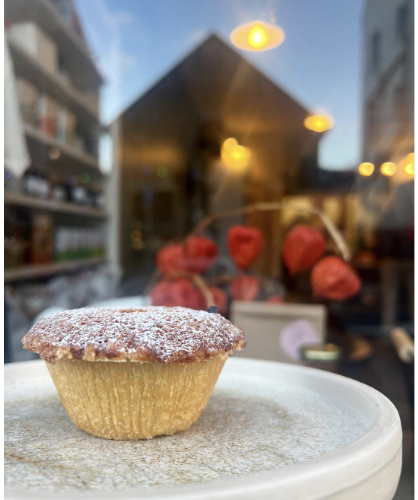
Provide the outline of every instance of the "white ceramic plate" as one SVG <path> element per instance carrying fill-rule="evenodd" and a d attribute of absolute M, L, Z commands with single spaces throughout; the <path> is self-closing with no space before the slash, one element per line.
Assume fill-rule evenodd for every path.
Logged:
<path fill-rule="evenodd" d="M 93 437 L 76 428 L 65 413 L 42 361 L 12 364 L 5 367 L 5 475 L 6 497 L 17 499 L 113 499 L 124 500 L 141 498 L 186 500 L 191 499 L 245 499 L 316 500 L 391 499 L 396 491 L 401 467 L 401 428 L 398 413 L 390 401 L 372 388 L 346 378 L 313 369 L 271 362 L 232 358 L 227 361 L 208 406 L 199 419 L 188 431 L 172 436 L 159 437 L 148 441 L 126 442 L 108 441 Z"/>

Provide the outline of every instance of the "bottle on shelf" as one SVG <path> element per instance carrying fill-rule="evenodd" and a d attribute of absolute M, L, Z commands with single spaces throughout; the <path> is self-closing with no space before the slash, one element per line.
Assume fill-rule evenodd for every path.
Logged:
<path fill-rule="evenodd" d="M 18 98 L 20 106 L 21 117 L 24 122 L 33 126 L 38 126 L 39 121 L 38 116 L 39 110 L 38 108 L 39 92 L 35 87 L 23 78 L 17 78 L 17 90 Z"/>
<path fill-rule="evenodd" d="M 58 202 L 64 202 L 66 198 L 65 188 L 64 181 L 61 177 L 55 175 L 51 175 L 50 180 L 50 197 L 53 201 Z"/>
<path fill-rule="evenodd" d="M 30 221 L 29 216 L 26 211 L 19 210 L 12 210 L 6 206 L 5 209 L 5 233 L 4 264 L 5 268 L 16 267 L 22 265 L 27 264 L 29 259 Z"/>
<path fill-rule="evenodd" d="M 57 116 L 57 139 L 69 145 L 74 145 L 75 139 L 75 131 L 77 120 L 76 115 L 67 108 L 60 105 Z"/>
<path fill-rule="evenodd" d="M 35 264 L 43 264 L 53 262 L 53 220 L 51 214 L 39 213 L 33 213 L 31 223 L 30 263 Z"/>
<path fill-rule="evenodd" d="M 106 234 L 102 229 L 92 228 L 57 227 L 55 233 L 55 259 L 58 261 L 63 261 L 94 258 L 105 256 Z"/>
<path fill-rule="evenodd" d="M 58 103 L 46 94 L 41 94 L 38 101 L 38 113 L 39 129 L 44 133 L 51 136 L 55 137 L 57 134 L 57 125 L 58 111 L 59 107 Z"/>
<path fill-rule="evenodd" d="M 24 190 L 28 195 L 43 199 L 47 199 L 49 197 L 50 187 L 50 183 L 48 178 L 45 174 L 34 168 L 30 168 L 26 173 L 24 179 Z"/>

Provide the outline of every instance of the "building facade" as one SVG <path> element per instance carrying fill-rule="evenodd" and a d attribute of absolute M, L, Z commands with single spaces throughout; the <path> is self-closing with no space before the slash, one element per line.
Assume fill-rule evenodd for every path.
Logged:
<path fill-rule="evenodd" d="M 397 166 L 396 171 L 389 181 L 392 186 L 410 180 L 412 175 L 405 172 L 405 160 L 414 150 L 414 24 L 414 0 L 366 0 L 363 21 L 363 161 L 375 164 L 374 177 L 376 181 L 381 178 L 380 165 L 385 162 L 394 162 Z"/>
<path fill-rule="evenodd" d="M 216 35 L 211 35 L 134 103 L 115 122 L 118 132 L 121 208 L 120 229 L 121 255 L 125 270 L 136 270 L 152 266 L 155 251 L 170 240 L 184 236 L 207 215 L 233 209 L 251 203 L 279 200 L 285 195 L 297 193 L 303 180 L 302 165 L 308 165 L 311 171 L 317 171 L 318 144 L 322 136 L 305 128 L 303 122 L 308 113 L 307 109 L 253 66 Z M 279 214 L 260 213 L 250 222 L 261 229 L 266 236 L 265 255 L 260 261 L 264 272 L 275 275 L 279 273 L 280 259 Z M 223 153 L 228 140 L 239 143 L 238 153 L 248 150 L 250 155 L 247 165 L 229 164 Z M 231 223 L 243 222 L 242 218 L 213 224 L 211 235 L 220 246 L 220 254 L 226 254 L 226 232 Z"/>

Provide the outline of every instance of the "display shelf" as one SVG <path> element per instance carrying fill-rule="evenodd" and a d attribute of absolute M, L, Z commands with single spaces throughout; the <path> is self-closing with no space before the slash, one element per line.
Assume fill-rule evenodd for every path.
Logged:
<path fill-rule="evenodd" d="M 84 217 L 99 218 L 106 218 L 107 216 L 106 212 L 99 208 L 95 208 L 87 206 L 82 206 L 71 203 L 52 201 L 54 200 L 45 200 L 23 194 L 25 193 L 9 192 L 5 191 L 4 196 L 4 201 L 5 205 L 11 205 L 20 206 L 60 213 L 79 215 Z"/>
<path fill-rule="evenodd" d="M 66 262 L 57 262 L 46 264 L 39 264 L 27 265 L 8 269 L 6 268 L 4 272 L 4 281 L 9 282 L 46 277 L 61 273 L 69 272 L 78 270 L 82 268 L 102 264 L 106 262 L 106 258 L 102 257 L 100 258 L 95 258 L 83 259 Z"/>
<path fill-rule="evenodd" d="M 23 78 L 29 82 L 40 91 L 54 99 L 60 104 L 67 107 L 73 112 L 85 123 L 93 126 L 97 126 L 98 120 L 98 110 L 82 93 L 78 91 L 70 84 L 57 74 L 51 72 L 46 69 L 29 53 L 9 36 L 7 39 L 14 65 L 14 69 L 17 76 Z"/>
<path fill-rule="evenodd" d="M 28 144 L 33 164 L 38 166 L 43 165 L 55 171 L 67 174 L 76 174 L 87 170 L 97 176 L 101 176 L 97 158 L 73 146 L 66 144 L 52 136 L 46 134 L 32 125 L 25 124 L 24 129 L 28 140 Z M 51 159 L 49 153 L 51 147 L 59 148 L 60 154 L 57 159 Z"/>
<path fill-rule="evenodd" d="M 59 48 L 60 55 L 64 58 L 71 73 L 79 78 L 78 85 L 82 88 L 94 88 L 100 85 L 103 80 L 90 53 L 82 38 L 75 32 L 71 28 L 62 17 L 57 9 L 47 0 L 5 0 L 5 12 L 7 15 L 7 19 L 10 23 L 29 21 L 34 22 L 47 34 L 56 41 Z"/>
<path fill-rule="evenodd" d="M 89 133 L 94 134 L 105 131 L 99 121 L 99 89 L 103 81 L 84 36 L 70 23 L 55 2 L 47 0 L 5 0 L 6 37 L 16 78 L 24 79 L 35 88 L 75 115 L 80 135 Z M 98 153 L 92 148 L 93 154 L 41 130 L 35 121 L 22 124 L 31 161 L 31 169 L 47 177 L 54 176 L 71 181 L 82 174 L 83 179 L 106 191 L 108 178 L 99 168 Z M 29 213 L 38 210 L 58 214 L 54 217 L 62 222 L 74 218 L 80 226 L 98 227 L 107 226 L 112 218 L 109 207 L 97 208 L 70 203 L 41 199 L 19 192 L 5 191 L 5 205 L 25 208 Z M 5 270 L 5 281 L 10 282 L 37 279 L 77 270 L 109 261 L 110 257 L 78 260 L 40 265 L 26 265 Z M 55 43 L 59 58 L 57 62 L 60 70 L 54 66 L 45 68 L 41 59 L 27 47 L 14 38 L 13 25 L 26 22 L 33 23 Z M 77 10 L 74 5 L 74 12 L 77 16 Z"/>

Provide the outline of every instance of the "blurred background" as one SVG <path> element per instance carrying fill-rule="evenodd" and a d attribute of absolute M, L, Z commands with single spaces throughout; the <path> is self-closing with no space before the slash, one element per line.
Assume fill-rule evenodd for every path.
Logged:
<path fill-rule="evenodd" d="M 37 318 L 50 312 L 85 306 L 161 304 L 205 308 L 214 301 L 224 315 L 245 329 L 249 343 L 245 356 L 311 365 L 361 380 L 387 395 L 399 409 L 404 429 L 404 467 L 396 499 L 413 499 L 414 113 L 414 0 L 201 0 L 158 0 L 151 2 L 128 0 L 5 0 L 5 362 L 24 361 L 35 357 L 21 348 L 21 339 Z M 316 280 L 308 262 L 322 244 L 317 260 L 324 255 L 338 257 L 337 267 L 325 267 Z M 211 260 L 196 269 L 174 264 L 183 251 Z M 210 239 L 213 247 L 205 240 L 188 240 L 190 234 Z"/>

